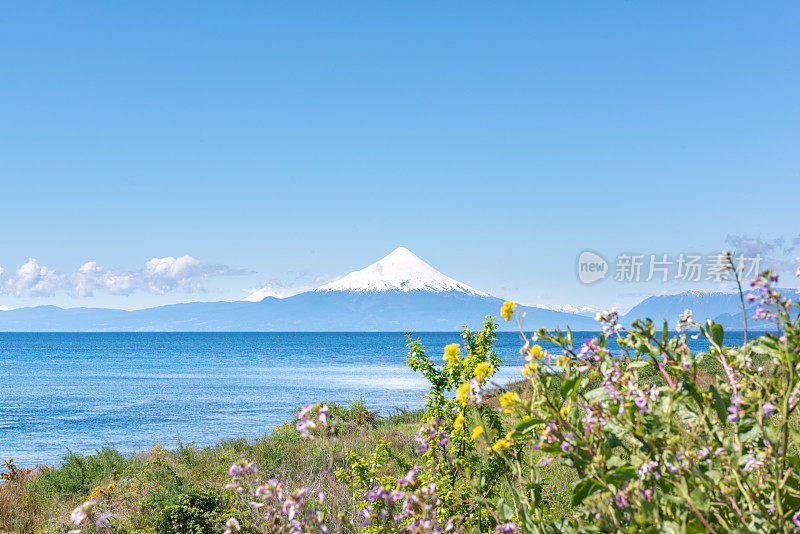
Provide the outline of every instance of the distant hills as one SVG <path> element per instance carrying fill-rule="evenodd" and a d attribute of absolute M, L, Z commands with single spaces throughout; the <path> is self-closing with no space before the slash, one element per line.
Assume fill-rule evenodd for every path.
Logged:
<path fill-rule="evenodd" d="M 666 317 L 672 326 L 682 312 L 687 309 L 692 310 L 694 318 L 699 321 L 711 319 L 720 324 L 728 330 L 744 330 L 744 320 L 741 307 L 742 305 L 739 293 L 687 291 L 679 294 L 652 296 L 645 299 L 630 310 L 624 317 L 624 322 L 629 322 L 635 319 L 648 317 L 662 321 Z M 772 324 L 764 321 L 756 321 L 753 317 L 757 304 L 748 304 L 745 298 L 745 307 L 748 319 L 748 327 L 753 330 L 769 330 Z M 783 296 L 791 296 L 796 300 L 800 293 L 797 289 L 780 289 Z"/>
<path fill-rule="evenodd" d="M 466 324 L 478 329 L 487 314 L 497 316 L 504 301 L 445 276 L 405 248 L 398 248 L 383 259 L 320 288 L 285 298 L 276 298 L 265 287 L 242 301 L 196 302 L 171 305 L 131 311 L 101 308 L 61 308 L 54 306 L 39 306 L 0 311 L 0 331 L 385 331 L 456 331 Z M 742 329 L 738 294 L 689 292 L 683 294 L 648 297 L 622 318 L 624 322 L 640 317 L 668 318 L 673 326 L 683 309 L 693 309 L 697 318 L 714 318 L 729 329 Z M 517 311 L 526 314 L 524 324 L 529 328 L 565 328 L 569 326 L 574 330 L 597 330 L 597 323 L 583 310 L 559 311 L 545 308 L 520 306 Z M 502 329 L 515 329 L 516 325 L 500 320 Z"/>

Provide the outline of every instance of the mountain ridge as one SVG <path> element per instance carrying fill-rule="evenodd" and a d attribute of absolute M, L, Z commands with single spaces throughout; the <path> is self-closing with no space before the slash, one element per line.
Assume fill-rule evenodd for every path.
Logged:
<path fill-rule="evenodd" d="M 268 285 L 240 301 L 194 302 L 171 304 L 136 310 L 82 307 L 64 308 L 48 305 L 0 311 L 0 331 L 367 331 L 458 331 L 466 324 L 478 328 L 487 315 L 497 316 L 504 301 L 444 275 L 402 246 L 380 260 L 328 284 L 287 297 L 279 297 Z M 652 296 L 644 299 L 620 318 L 627 325 L 635 318 L 667 319 L 674 326 L 681 311 L 692 308 L 696 319 L 716 319 L 727 328 L 742 328 L 739 293 L 686 291 L 678 294 Z M 524 326 L 530 329 L 570 327 L 574 330 L 600 330 L 587 307 L 570 306 L 555 310 L 551 307 L 518 305 L 518 315 L 525 315 Z M 517 323 L 500 320 L 499 329 L 514 330 Z M 759 327 L 759 322 L 750 321 L 751 326 Z M 750 316 L 755 304 L 747 307 Z"/>

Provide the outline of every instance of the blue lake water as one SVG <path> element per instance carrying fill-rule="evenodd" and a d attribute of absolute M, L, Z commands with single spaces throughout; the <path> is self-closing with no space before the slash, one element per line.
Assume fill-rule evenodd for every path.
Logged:
<path fill-rule="evenodd" d="M 296 406 L 325 399 L 347 404 L 361 394 L 372 409 L 419 408 L 428 383 L 405 365 L 407 353 L 404 333 L 0 333 L 0 459 L 13 458 L 18 465 L 57 464 L 67 450 L 88 454 L 108 442 L 125 452 L 147 450 L 157 442 L 171 448 L 179 440 L 204 446 L 232 437 L 257 438 L 291 418 Z M 495 379 L 500 384 L 520 377 L 519 333 L 499 333 L 498 350 L 506 362 Z M 423 333 L 418 335 L 438 362 L 446 344 L 461 341 L 459 333 Z M 726 342 L 741 342 L 741 335 L 732 334 Z"/>

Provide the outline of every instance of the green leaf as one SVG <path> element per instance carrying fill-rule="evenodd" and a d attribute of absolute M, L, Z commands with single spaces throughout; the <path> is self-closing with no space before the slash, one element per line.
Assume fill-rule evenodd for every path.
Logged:
<path fill-rule="evenodd" d="M 723 343 L 724 335 L 723 327 L 720 324 L 714 323 L 711 328 L 712 337 L 715 343 L 721 347 Z"/>
<path fill-rule="evenodd" d="M 698 488 L 695 488 L 691 493 L 692 501 L 699 510 L 704 511 L 708 509 L 708 502 L 705 493 Z"/>
<path fill-rule="evenodd" d="M 746 442 L 756 437 L 760 434 L 760 428 L 757 424 L 756 420 L 752 417 L 744 417 L 740 423 L 738 436 L 741 442 Z"/>
<path fill-rule="evenodd" d="M 726 424 L 727 412 L 727 405 L 726 401 L 720 393 L 716 386 L 712 385 L 708 387 L 710 392 L 711 392 L 713 400 L 713 405 L 719 421 L 723 426 Z"/>
<path fill-rule="evenodd" d="M 513 433 L 517 436 L 522 436 L 526 434 L 531 432 L 537 425 L 541 424 L 545 421 L 539 418 L 538 418 L 527 418 L 518 423 Z"/>
<path fill-rule="evenodd" d="M 591 478 L 587 478 L 578 482 L 573 489 L 572 496 L 572 506 L 576 506 L 580 504 L 588 497 L 604 489 L 603 486 L 597 481 Z"/>
<path fill-rule="evenodd" d="M 598 387 L 584 394 L 584 397 L 589 401 L 597 399 L 598 400 L 605 400 L 609 399 L 609 395 L 608 390 L 604 387 Z"/>
<path fill-rule="evenodd" d="M 562 398 L 567 398 L 572 393 L 580 379 L 580 375 L 576 375 L 576 376 L 569 378 L 563 380 L 560 390 Z"/>
<path fill-rule="evenodd" d="M 515 515 L 514 508 L 509 505 L 502 498 L 498 500 L 497 509 L 498 515 L 501 521 L 506 522 L 511 521 L 515 519 Z"/>

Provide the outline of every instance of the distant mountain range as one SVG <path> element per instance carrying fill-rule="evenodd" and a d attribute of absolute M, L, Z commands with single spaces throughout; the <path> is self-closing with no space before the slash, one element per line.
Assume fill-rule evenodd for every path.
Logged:
<path fill-rule="evenodd" d="M 720 324 L 727 330 L 744 330 L 744 317 L 742 313 L 742 304 L 739 293 L 723 292 L 713 292 L 687 291 L 679 294 L 652 296 L 645 299 L 630 310 L 624 317 L 624 322 L 630 322 L 637 318 L 644 318 L 648 317 L 662 321 L 666 317 L 672 326 L 682 312 L 687 309 L 692 310 L 694 319 L 700 321 L 711 319 Z M 748 319 L 748 328 L 755 331 L 763 331 L 770 330 L 772 326 L 769 322 L 755 320 L 753 317 L 757 304 L 749 304 L 745 298 L 745 308 Z M 791 296 L 795 301 L 800 295 L 800 290 L 790 288 L 779 290 L 786 297 Z"/>
<path fill-rule="evenodd" d="M 474 328 L 480 327 L 486 315 L 498 315 L 503 301 L 444 275 L 402 246 L 376 263 L 316 289 L 285 298 L 277 298 L 265 287 L 241 301 L 196 302 L 163 306 L 132 311 L 102 308 L 61 308 L 54 306 L 39 306 L 0 311 L 0 331 L 420 331 L 454 331 L 468 324 Z M 730 329 L 741 329 L 740 299 L 735 294 L 687 292 L 677 295 L 654 296 L 644 300 L 622 318 L 626 322 L 637 317 L 668 318 L 673 326 L 683 309 L 693 309 L 697 318 L 714 318 Z M 563 311 L 541 307 L 518 306 L 518 312 L 525 314 L 524 325 L 529 328 L 565 328 L 569 326 L 574 330 L 597 330 L 597 325 L 586 308 L 567 308 Z M 515 329 L 516 325 L 500 320 L 502 329 Z"/>

